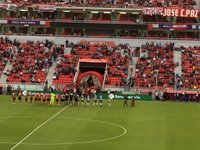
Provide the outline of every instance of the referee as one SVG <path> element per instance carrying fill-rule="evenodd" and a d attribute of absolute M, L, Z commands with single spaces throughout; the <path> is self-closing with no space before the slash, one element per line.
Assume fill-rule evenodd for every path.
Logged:
<path fill-rule="evenodd" d="M 126 107 L 129 105 L 128 104 L 128 97 L 125 93 L 124 96 L 124 100 L 123 107 L 127 106 Z"/>

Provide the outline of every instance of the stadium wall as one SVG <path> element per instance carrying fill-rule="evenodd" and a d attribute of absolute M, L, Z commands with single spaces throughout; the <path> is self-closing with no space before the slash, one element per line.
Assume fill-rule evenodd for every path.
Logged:
<path fill-rule="evenodd" d="M 199 45 L 200 43 L 200 41 L 196 41 L 180 40 L 168 40 L 150 39 L 135 39 L 117 38 L 95 38 L 71 37 L 59 37 L 41 36 L 21 36 L 20 36 L 11 35 L 6 37 L 9 37 L 11 39 L 16 39 L 22 41 L 27 41 L 27 39 L 30 40 L 35 41 L 49 39 L 47 40 L 52 40 L 57 44 L 65 45 L 67 39 L 70 42 L 74 42 L 76 43 L 82 40 L 95 41 L 113 41 L 117 44 L 122 43 L 129 43 L 131 47 L 139 47 L 143 44 L 147 42 L 152 42 L 150 41 L 157 42 L 165 43 L 168 42 L 173 42 L 175 43 L 175 47 L 184 46 L 188 47 L 189 46 Z"/>

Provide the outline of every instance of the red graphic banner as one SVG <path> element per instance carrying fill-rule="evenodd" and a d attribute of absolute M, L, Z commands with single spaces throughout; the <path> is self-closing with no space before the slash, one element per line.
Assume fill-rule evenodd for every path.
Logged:
<path fill-rule="evenodd" d="M 108 60 L 106 59 L 87 59 L 83 58 L 78 60 L 80 61 L 78 62 L 83 62 L 96 63 L 108 63 Z"/>
<path fill-rule="evenodd" d="M 162 7 L 144 7 L 143 10 L 143 14 L 146 15 L 151 15 L 149 16 L 156 15 L 162 15 L 163 9 Z"/>
<path fill-rule="evenodd" d="M 200 17 L 200 13 L 199 13 L 200 11 L 196 9 L 190 9 L 174 8 L 164 8 L 163 11 L 163 16 L 174 17 L 179 17 L 192 18 L 196 18 Z"/>
<path fill-rule="evenodd" d="M 100 73 L 93 71 L 90 71 L 83 73 L 79 75 L 77 81 L 76 85 L 79 86 L 87 85 L 88 80 L 91 79 L 94 85 L 93 86 L 101 87 L 100 86 L 102 85 L 103 81 L 103 77 Z"/>
<path fill-rule="evenodd" d="M 149 16 L 156 15 L 160 15 L 170 17 L 179 17 L 192 18 L 196 18 L 200 17 L 200 10 L 196 9 L 186 9 L 178 7 L 170 7 L 166 8 L 160 7 L 151 7 L 153 8 L 148 7 L 144 7 L 142 11 L 144 15 L 151 15 Z"/>
<path fill-rule="evenodd" d="M 33 5 L 33 10 L 35 11 L 48 12 L 53 12 L 57 9 L 56 8 L 54 5 Z"/>

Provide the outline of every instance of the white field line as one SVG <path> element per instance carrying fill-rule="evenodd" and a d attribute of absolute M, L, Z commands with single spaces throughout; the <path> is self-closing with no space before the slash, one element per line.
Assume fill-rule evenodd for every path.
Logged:
<path fill-rule="evenodd" d="M 39 146 L 37 145 L 42 146 L 51 146 L 66 145 L 77 144 L 81 144 L 94 143 L 107 141 L 116 139 L 121 137 L 125 135 L 127 132 L 126 128 L 120 125 L 114 123 L 103 121 L 90 119 L 76 118 L 70 118 L 60 117 L 56 117 L 56 119 L 67 119 L 74 120 L 87 121 L 96 122 L 109 125 L 117 127 L 122 129 L 123 131 L 124 132 L 120 134 L 115 136 L 101 139 L 90 140 L 80 141 L 71 142 L 55 143 L 21 143 L 24 145 L 34 145 Z"/>
<path fill-rule="evenodd" d="M 90 121 L 97 122 L 101 123 L 115 126 L 120 128 L 123 129 L 123 133 L 122 133 L 119 135 L 114 136 L 112 137 L 100 139 L 90 140 L 83 141 L 67 142 L 59 143 L 61 142 L 57 143 L 26 143 L 24 142 L 20 144 L 22 145 L 30 145 L 35 146 L 33 145 L 40 146 L 54 146 L 63 145 L 78 144 L 82 144 L 98 142 L 102 142 L 116 139 L 121 137 L 125 135 L 127 132 L 126 128 L 120 125 L 109 122 L 102 121 L 98 120 L 88 119 L 78 118 L 74 118 L 66 117 L 68 118 L 62 117 L 54 117 L 54 119 L 64 119 L 75 120 Z M 0 117 L 0 119 L 3 118 L 17 117 L 28 118 L 33 117 L 37 117 L 41 118 L 41 116 L 3 116 L 5 117 Z M 0 144 L 8 144 L 15 145 L 18 143 L 10 142 L 5 142 L 1 141 Z"/>
<path fill-rule="evenodd" d="M 18 146 L 29 137 L 36 131 L 51 120 L 63 111 L 68 107 L 70 106 L 67 106 L 65 107 L 59 111 L 51 117 L 44 122 L 38 126 L 26 136 L 20 141 L 9 150 L 13 150 Z"/>

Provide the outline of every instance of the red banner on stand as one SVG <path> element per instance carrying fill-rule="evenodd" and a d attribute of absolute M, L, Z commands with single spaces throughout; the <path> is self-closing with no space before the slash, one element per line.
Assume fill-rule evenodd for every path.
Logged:
<path fill-rule="evenodd" d="M 108 60 L 106 59 L 87 59 L 89 58 L 85 59 L 83 58 L 78 60 L 80 61 L 78 62 L 82 62 L 95 63 L 108 63 Z"/>
<path fill-rule="evenodd" d="M 0 9 L 2 9 L 12 11 L 16 11 L 17 5 L 13 4 L 2 4 L 4 3 L 0 4 Z"/>
<path fill-rule="evenodd" d="M 57 9 L 56 8 L 54 5 L 33 5 L 33 10 L 35 11 L 48 12 L 53 12 Z"/>
<path fill-rule="evenodd" d="M 164 8 L 163 11 L 163 16 L 174 17 L 179 17 L 192 18 L 196 18 L 200 17 L 200 13 L 199 13 L 200 11 L 196 9 L 190 9 L 174 8 Z"/>
<path fill-rule="evenodd" d="M 142 11 L 144 15 L 148 15 L 152 16 L 153 15 L 160 15 L 168 17 L 179 17 L 192 18 L 196 18 L 200 17 L 200 10 L 196 9 L 186 9 L 178 7 L 170 7 L 166 8 L 160 7 L 151 7 L 153 8 L 148 7 L 144 7 Z"/>
<path fill-rule="evenodd" d="M 163 9 L 162 7 L 144 7 L 143 10 L 143 14 L 146 15 L 151 15 L 149 16 L 156 15 L 162 15 Z"/>

